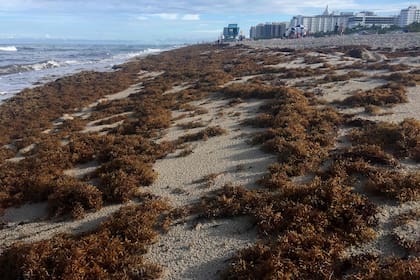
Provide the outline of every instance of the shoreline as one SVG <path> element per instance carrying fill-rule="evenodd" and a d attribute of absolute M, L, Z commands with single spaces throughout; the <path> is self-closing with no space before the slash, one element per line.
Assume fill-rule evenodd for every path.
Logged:
<path fill-rule="evenodd" d="M 31 85 L 21 80 L 22 85 L 19 89 L 15 89 L 11 91 L 0 91 L 0 104 L 23 90 L 41 86 L 66 76 L 71 76 L 85 71 L 106 72 L 111 72 L 115 71 L 115 67 L 128 62 L 133 59 L 144 57 L 148 55 L 154 55 L 163 52 L 173 50 L 180 46 L 169 46 L 163 45 L 164 48 L 160 49 L 155 49 L 151 48 L 147 45 L 144 46 L 148 48 L 141 49 L 141 51 L 134 49 L 126 53 L 118 53 L 111 57 L 104 57 L 100 60 L 94 62 L 90 60 L 83 61 L 69 56 L 67 60 L 60 61 L 64 58 L 49 57 L 45 57 L 45 61 L 32 62 L 28 64 L 5 65 L 4 67 L 14 68 L 12 67 L 22 68 L 24 72 L 10 73 L 1 75 L 0 78 L 5 79 L 13 84 L 17 82 L 16 79 L 22 79 L 22 74 L 27 76 L 28 80 L 32 81 Z M 22 51 L 24 51 L 32 45 L 26 45 Z M 20 51 L 14 46 L 16 50 L 13 54 L 17 54 Z M 74 46 L 66 44 L 63 46 L 68 48 Z M 54 53 L 58 56 L 62 56 L 62 53 Z M 108 45 L 98 45 L 105 48 Z M 127 58 L 119 58 L 122 56 L 127 56 Z M 31 68 L 31 67 L 35 69 L 26 71 Z M 137 53 L 134 57 L 133 52 Z M 118 46 L 114 44 L 113 47 Z M 53 44 L 52 46 L 57 46 Z M 85 46 L 90 46 L 89 44 Z"/>
<path fill-rule="evenodd" d="M 415 49 L 404 50 L 405 46 L 413 46 L 411 40 L 398 40 L 398 51 L 383 49 L 368 49 L 343 41 L 344 47 L 315 48 L 313 41 L 260 41 L 220 48 L 212 45 L 189 46 L 126 62 L 111 73 L 86 72 L 64 77 L 37 88 L 26 90 L 0 105 L 1 179 L 9 185 L 0 191 L 0 238 L 0 258 L 18 265 L 10 269 L 14 277 L 26 273 L 52 269 L 50 259 L 58 267 L 67 267 L 52 253 L 58 245 L 71 263 L 93 275 L 99 271 L 113 277 L 140 271 L 153 279 L 216 279 L 223 275 L 231 277 L 271 277 L 291 273 L 300 279 L 340 277 L 344 276 L 367 277 L 371 267 L 377 275 L 395 275 L 405 278 L 418 273 L 419 216 L 420 140 L 415 131 L 420 131 L 419 99 L 420 77 L 419 49 L 420 34 L 415 34 Z M 97 251 L 101 258 L 91 254 L 90 248 L 96 248 L 103 236 L 113 241 L 109 252 Z M 95 263 L 98 270 L 92 271 L 81 261 L 87 259 Z M 372 36 L 370 42 L 373 48 L 385 39 Z M 108 265 L 119 267 L 114 273 L 101 269 Z M 112 260 L 105 258 L 115 252 L 121 253 Z M 71 248 L 77 248 L 81 255 L 74 256 Z M 330 45 L 335 38 L 327 38 L 324 44 Z M 30 258 L 42 251 L 41 259 Z M 12 245 L 16 240 L 30 244 Z M 405 182 L 397 188 L 392 187 L 399 181 Z M 14 174 L 26 174 L 18 179 Z"/>

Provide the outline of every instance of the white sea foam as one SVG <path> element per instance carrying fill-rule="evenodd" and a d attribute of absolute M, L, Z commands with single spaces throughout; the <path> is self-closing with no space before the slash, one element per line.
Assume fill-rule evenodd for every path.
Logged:
<path fill-rule="evenodd" d="M 64 64 L 67 65 L 75 65 L 82 64 L 83 62 L 75 60 L 68 60 L 64 61 Z"/>
<path fill-rule="evenodd" d="M 28 65 L 28 70 L 33 70 L 37 71 L 45 69 L 56 68 L 61 66 L 59 62 L 52 60 L 50 60 L 45 62 L 33 64 L 32 65 Z"/>
<path fill-rule="evenodd" d="M 157 53 L 162 52 L 162 49 L 156 48 L 148 48 L 138 53 L 138 55 L 143 55 L 153 53 Z"/>
<path fill-rule="evenodd" d="M 56 68 L 67 65 L 68 64 L 57 62 L 59 61 L 52 60 L 48 60 L 50 61 L 46 61 L 32 64 L 22 65 L 10 65 L 2 67 L 0 67 L 0 75 L 4 75 L 32 71 L 38 71 L 48 69 Z"/>
<path fill-rule="evenodd" d="M 18 49 L 14 46 L 0 46 L 0 51 L 7 52 L 16 52 L 17 50 Z"/>
<path fill-rule="evenodd" d="M 131 52 L 123 54 L 116 55 L 111 59 L 124 60 L 139 56 L 144 56 L 149 54 L 158 53 L 162 51 L 162 49 L 154 48 L 147 48 L 147 49 L 137 52 Z"/>

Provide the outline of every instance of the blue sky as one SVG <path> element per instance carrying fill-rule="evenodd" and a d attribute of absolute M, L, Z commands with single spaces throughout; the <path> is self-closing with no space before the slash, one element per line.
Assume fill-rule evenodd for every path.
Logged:
<path fill-rule="evenodd" d="M 0 0 L 0 39 L 17 38 L 73 39 L 94 40 L 132 40 L 146 43 L 179 42 L 196 42 L 204 40 L 215 40 L 220 34 L 223 27 L 229 23 L 238 23 L 246 36 L 250 26 L 261 22 L 282 21 L 289 21 L 294 14 L 313 15 L 322 13 L 327 3 L 331 11 L 353 11 L 370 10 L 382 15 L 398 14 L 401 9 L 420 3 L 413 1 L 383 0 L 362 1 L 358 0 L 333 0 L 327 1 L 315 0 L 311 1 L 281 0 L 274 1 L 266 0 L 176 0 L 172 1 L 146 0 Z"/>

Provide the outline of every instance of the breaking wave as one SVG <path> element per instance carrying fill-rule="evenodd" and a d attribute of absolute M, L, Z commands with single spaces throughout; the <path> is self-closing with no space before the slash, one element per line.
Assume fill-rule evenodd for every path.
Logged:
<path fill-rule="evenodd" d="M 158 53 L 162 52 L 162 49 L 154 48 L 147 48 L 147 49 L 137 52 L 131 52 L 123 54 L 119 54 L 112 57 L 112 59 L 119 60 L 125 60 L 133 58 L 139 56 L 143 56 L 149 54 Z"/>
<path fill-rule="evenodd" d="M 18 49 L 14 46 L 0 46 L 0 51 L 9 52 L 16 52 L 17 50 Z"/>
<path fill-rule="evenodd" d="M 46 69 L 57 68 L 63 66 L 63 64 L 53 60 L 48 60 L 50 61 L 46 61 L 32 64 L 20 65 L 9 65 L 1 67 L 0 68 L 0 75 L 4 75 L 18 73 L 32 71 L 38 71 Z"/>

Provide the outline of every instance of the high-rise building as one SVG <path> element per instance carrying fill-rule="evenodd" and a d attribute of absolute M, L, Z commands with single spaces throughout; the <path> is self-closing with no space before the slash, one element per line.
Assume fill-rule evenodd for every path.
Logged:
<path fill-rule="evenodd" d="M 248 36 L 252 39 L 256 39 L 256 28 L 255 26 L 251 26 L 250 31 L 250 35 Z"/>
<path fill-rule="evenodd" d="M 363 26 L 367 27 L 376 26 L 383 28 L 398 24 L 398 18 L 400 17 L 394 16 L 380 16 L 376 15 L 372 12 L 365 11 L 356 14 L 348 19 L 348 27 L 351 28 L 359 26 Z"/>
<path fill-rule="evenodd" d="M 271 28 L 272 34 L 271 32 L 272 38 L 280 38 L 284 37 L 284 35 L 286 31 L 287 24 L 283 22 L 273 22 L 272 25 L 272 30 Z"/>
<path fill-rule="evenodd" d="M 273 22 L 271 23 L 259 24 L 256 26 L 251 27 L 250 32 L 250 38 L 255 39 L 264 39 L 281 38 L 283 37 L 286 31 L 287 24 L 284 22 Z"/>
<path fill-rule="evenodd" d="M 410 6 L 406 9 L 402 9 L 400 13 L 399 22 L 399 26 L 404 27 L 402 26 L 406 26 L 415 22 L 420 22 L 420 9 L 419 9 L 415 6 Z"/>
<path fill-rule="evenodd" d="M 349 18 L 354 15 L 351 13 L 341 13 L 339 14 L 329 13 L 328 6 L 325 10 L 322 15 L 310 16 L 301 16 L 303 15 L 294 16 L 289 24 L 293 27 L 299 26 L 303 26 L 306 32 L 310 34 L 321 32 L 327 32 L 338 31 L 338 28 L 342 30 L 347 26 Z"/>
<path fill-rule="evenodd" d="M 255 39 L 260 39 L 264 38 L 264 24 L 258 24 L 256 27 L 256 34 Z"/>
<path fill-rule="evenodd" d="M 328 5 L 321 15 L 307 16 L 298 15 L 293 17 L 290 22 L 290 28 L 286 29 L 288 26 L 284 23 L 266 23 L 251 27 L 250 32 L 250 37 L 254 39 L 265 39 L 285 37 L 299 37 L 316 33 L 323 32 L 323 33 L 330 32 L 342 33 L 347 28 L 353 28 L 359 26 L 366 27 L 370 27 L 374 26 L 384 28 L 394 25 L 406 26 L 415 22 L 420 22 L 420 9 L 415 6 L 410 6 L 406 9 L 402 9 L 400 15 L 396 16 L 379 16 L 370 11 L 363 11 L 355 14 L 351 12 L 343 12 L 339 14 L 335 13 L 329 13 Z"/>

